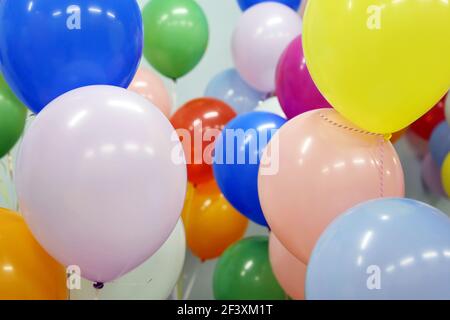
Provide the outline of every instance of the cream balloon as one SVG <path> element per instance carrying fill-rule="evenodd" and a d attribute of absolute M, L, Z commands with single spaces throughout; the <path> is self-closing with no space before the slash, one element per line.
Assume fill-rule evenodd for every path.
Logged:
<path fill-rule="evenodd" d="M 264 101 L 257 106 L 254 110 L 255 111 L 265 112 L 269 112 L 277 115 L 285 119 L 287 119 L 286 115 L 282 109 L 278 99 L 276 96 L 274 96 Z"/>
<path fill-rule="evenodd" d="M 92 282 L 84 279 L 82 281 L 80 290 L 71 290 L 70 296 L 71 300 L 91 300 L 95 299 L 106 300 L 162 300 L 167 298 L 175 286 L 183 268 L 186 250 L 186 239 L 183 224 L 180 218 L 180 220 L 169 238 L 159 250 L 155 254 L 139 267 L 122 277 L 110 283 L 105 284 L 103 288 L 98 290 L 94 288 Z"/>

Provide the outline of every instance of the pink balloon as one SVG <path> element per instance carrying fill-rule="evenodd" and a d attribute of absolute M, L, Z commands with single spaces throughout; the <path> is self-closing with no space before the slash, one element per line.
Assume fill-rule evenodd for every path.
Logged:
<path fill-rule="evenodd" d="M 293 118 L 300 114 L 304 113 L 311 110 L 322 108 L 330 108 L 332 107 L 321 94 L 313 81 L 307 68 L 303 52 L 302 37 L 300 36 L 291 42 L 282 55 L 278 64 L 276 75 L 276 93 L 283 110 L 289 119 Z"/>
<path fill-rule="evenodd" d="M 172 105 L 171 99 L 169 94 L 162 80 L 156 75 L 150 71 L 142 67 L 138 69 L 138 70 L 133 80 L 128 89 L 141 95 L 148 99 L 151 102 L 168 118 L 170 117 Z"/>
<path fill-rule="evenodd" d="M 145 98 L 122 88 L 107 86 L 90 86 L 71 91 L 54 100 L 38 115 L 25 135 L 17 164 L 16 187 L 21 210 L 33 234 L 43 247 L 62 264 L 79 266 L 83 277 L 92 281 L 103 282 L 111 281 L 130 271 L 145 261 L 157 251 L 170 235 L 178 220 L 183 206 L 187 180 L 186 167 L 181 144 L 175 131 L 166 117 Z"/>
<path fill-rule="evenodd" d="M 422 163 L 421 168 L 421 172 L 423 181 L 427 189 L 433 194 L 441 196 L 446 197 L 446 194 L 442 183 L 441 172 L 440 168 L 435 162 L 429 152 L 425 157 Z"/>
<path fill-rule="evenodd" d="M 269 240 L 269 255 L 272 268 L 275 275 L 279 283 L 286 293 L 292 298 L 296 300 L 305 300 L 305 281 L 307 268 L 305 264 L 292 255 L 278 240 L 273 232 L 271 232 Z"/>
<path fill-rule="evenodd" d="M 238 71 L 243 79 L 256 89 L 262 92 L 273 92 L 275 88 L 275 72 L 278 61 L 283 51 L 292 40 L 301 33 L 302 28 L 302 24 L 300 16 L 290 8 L 282 4 L 274 2 L 263 2 L 252 7 L 244 12 L 238 22 L 233 34 L 232 43 L 232 51 L 234 63 Z"/>
<path fill-rule="evenodd" d="M 383 197 L 402 197 L 404 193 L 404 177 L 400 161 L 391 143 L 385 140 L 383 136 L 363 131 L 344 119 L 333 109 L 320 109 L 305 113 L 291 120 L 278 131 L 266 148 L 262 157 L 258 184 L 260 201 L 265 216 L 271 229 L 287 249 L 303 262 L 307 263 L 314 245 L 325 228 L 339 215 L 355 205 L 368 200 Z"/>

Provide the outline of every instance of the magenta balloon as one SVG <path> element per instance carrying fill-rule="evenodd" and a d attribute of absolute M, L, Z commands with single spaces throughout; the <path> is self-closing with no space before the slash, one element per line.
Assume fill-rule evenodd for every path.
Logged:
<path fill-rule="evenodd" d="M 299 36 L 291 42 L 282 55 L 279 61 L 276 74 L 276 92 L 283 110 L 290 120 L 300 114 L 316 109 L 332 107 L 319 91 L 312 79 L 306 65 L 302 43 L 302 37 Z"/>
<path fill-rule="evenodd" d="M 290 8 L 282 4 L 274 2 L 264 2 L 253 6 L 244 12 L 238 21 L 233 34 L 232 41 L 232 53 L 235 66 L 241 77 L 250 85 L 254 88 L 262 92 L 273 92 L 275 89 L 275 75 L 277 64 L 284 50 L 294 38 L 301 34 L 302 26 L 302 22 L 300 16 Z"/>
<path fill-rule="evenodd" d="M 54 100 L 38 115 L 25 135 L 18 160 L 16 185 L 20 206 L 28 225 L 36 238 L 45 249 L 62 264 L 79 266 L 83 277 L 96 282 L 109 282 L 130 271 L 146 260 L 158 250 L 170 235 L 178 220 L 183 206 L 187 180 L 186 168 L 182 147 L 174 130 L 167 118 L 144 97 L 121 88 L 108 86 L 90 86 L 71 91 Z"/>
<path fill-rule="evenodd" d="M 425 185 L 428 190 L 433 194 L 447 197 L 443 187 L 441 175 L 441 171 L 439 167 L 435 162 L 429 152 L 425 157 L 422 163 L 421 170 L 422 178 Z"/>

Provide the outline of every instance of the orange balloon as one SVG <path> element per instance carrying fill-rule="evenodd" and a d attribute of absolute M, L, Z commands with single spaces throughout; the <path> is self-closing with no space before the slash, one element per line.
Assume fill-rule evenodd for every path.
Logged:
<path fill-rule="evenodd" d="M 187 243 L 192 252 L 202 260 L 214 259 L 220 256 L 228 247 L 242 238 L 248 226 L 248 219 L 235 210 L 220 192 L 218 187 L 214 180 L 195 188 L 194 194 L 188 195 L 182 215 L 183 220 L 186 232 Z"/>
<path fill-rule="evenodd" d="M 67 299 L 68 295 L 66 284 L 66 273 L 64 267 L 57 262 L 50 256 L 42 248 L 34 238 L 28 228 L 23 218 L 18 214 L 9 210 L 0 208 L 0 300 L 58 300 Z"/>
<path fill-rule="evenodd" d="M 212 162 L 212 154 L 214 147 L 214 142 L 226 124 L 236 116 L 235 111 L 222 101 L 211 98 L 200 98 L 190 101 L 183 106 L 171 117 L 171 123 L 177 131 L 182 142 L 187 162 L 188 177 L 189 181 L 195 184 L 200 184 L 213 179 Z"/>

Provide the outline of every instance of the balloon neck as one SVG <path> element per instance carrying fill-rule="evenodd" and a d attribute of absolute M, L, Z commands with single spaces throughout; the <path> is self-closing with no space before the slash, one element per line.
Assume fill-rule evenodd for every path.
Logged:
<path fill-rule="evenodd" d="M 93 287 L 98 290 L 103 289 L 104 285 L 104 283 L 100 282 L 95 282 L 94 284 L 93 282 Z"/>
<path fill-rule="evenodd" d="M 388 134 L 384 134 L 384 136 L 383 136 L 385 140 L 386 141 L 390 141 L 392 137 L 392 134 L 390 133 Z"/>

